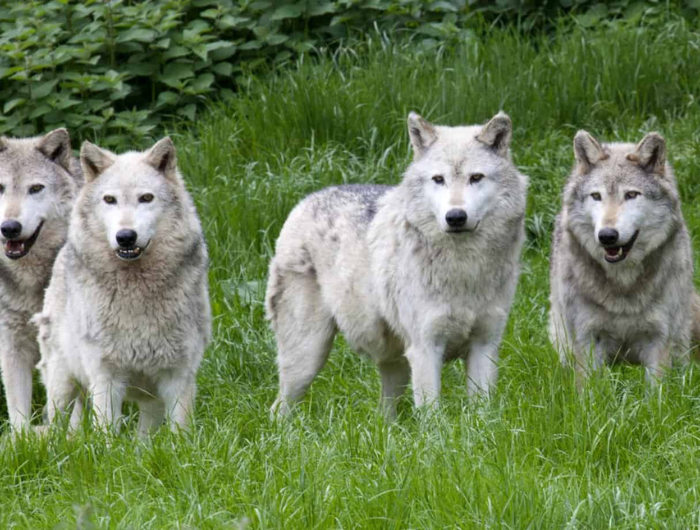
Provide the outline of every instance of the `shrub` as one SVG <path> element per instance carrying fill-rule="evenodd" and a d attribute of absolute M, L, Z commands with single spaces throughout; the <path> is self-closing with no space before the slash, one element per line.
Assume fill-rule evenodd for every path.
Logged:
<path fill-rule="evenodd" d="M 67 126 L 79 136 L 90 136 L 108 146 L 142 145 L 166 117 L 194 120 L 203 102 L 210 98 L 232 96 L 240 79 L 264 64 L 276 67 L 296 55 L 352 35 L 388 27 L 407 30 L 422 47 L 432 47 L 469 38 L 477 20 L 489 19 L 498 23 L 515 23 L 525 30 L 544 27 L 564 11 L 578 13 L 578 23 L 589 26 L 610 16 L 649 17 L 664 12 L 666 1 L 634 2 L 623 0 L 605 3 L 582 0 L 548 0 L 542 3 L 528 0 L 425 0 L 164 0 L 142 1 L 129 0 L 47 1 L 8 0 L 0 5 L 0 134 L 33 135 L 57 126 Z M 675 7 L 691 10 L 699 4 L 698 0 L 684 0 Z"/>

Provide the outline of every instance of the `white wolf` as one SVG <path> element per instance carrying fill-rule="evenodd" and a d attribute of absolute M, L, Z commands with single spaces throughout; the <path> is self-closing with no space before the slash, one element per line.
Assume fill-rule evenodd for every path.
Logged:
<path fill-rule="evenodd" d="M 169 138 L 165 138 L 144 153 L 132 152 L 116 155 L 85 141 L 80 156 L 87 182 L 76 202 L 71 220 L 68 241 L 58 256 L 42 313 L 36 316 L 42 358 L 39 366 L 47 392 L 49 422 L 74 402 L 71 427 L 75 427 L 80 420 L 86 395 L 91 394 L 96 425 L 118 428 L 124 398 L 138 401 L 140 410 L 138 432 L 143 435 L 160 425 L 166 415 L 174 421 L 173 426 L 186 426 L 191 416 L 195 391 L 195 377 L 211 332 L 211 320 L 207 282 L 207 251 L 200 223 L 195 208 L 177 168 L 175 147 Z"/>
<path fill-rule="evenodd" d="M 282 229 L 271 265 L 265 306 L 277 338 L 280 391 L 272 412 L 287 414 L 292 403 L 301 397 L 325 363 L 335 334 L 339 329 L 356 349 L 367 353 L 378 364 L 382 381 L 382 408 L 390 418 L 395 414 L 395 402 L 412 378 L 415 405 L 434 404 L 439 397 L 443 362 L 461 357 L 466 362 L 469 393 L 491 388 L 497 376 L 498 350 L 516 287 L 523 241 L 527 180 L 513 165 L 509 151 L 512 128 L 510 118 L 501 112 L 484 126 L 454 127 L 434 126 L 412 112 L 407 121 L 415 156 L 400 185 L 392 188 L 381 186 L 342 186 L 325 189 L 306 198 L 293 210 Z"/>
<path fill-rule="evenodd" d="M 551 259 L 551 306 L 549 327 L 550 339 L 558 350 L 563 363 L 573 360 L 580 379 L 607 362 L 623 360 L 644 365 L 649 382 L 655 382 L 676 355 L 686 357 L 690 347 L 697 304 L 693 283 L 693 261 L 691 243 L 682 214 L 678 190 L 671 166 L 666 159 L 666 143 L 658 133 L 649 133 L 638 145 L 623 143 L 601 144 L 584 130 L 574 138 L 575 166 L 563 193 L 563 208 L 556 222 Z"/>
<path fill-rule="evenodd" d="M 30 317 L 41 309 L 55 258 L 66 239 L 71 208 L 82 181 L 80 166 L 72 156 L 69 133 L 64 129 L 57 129 L 41 137 L 22 139 L 0 138 L 0 238 L 3 248 L 0 258 L 0 367 L 7 400 L 10 424 L 16 430 L 27 427 L 31 419 L 32 373 L 39 356 L 35 327 L 30 324 Z"/>

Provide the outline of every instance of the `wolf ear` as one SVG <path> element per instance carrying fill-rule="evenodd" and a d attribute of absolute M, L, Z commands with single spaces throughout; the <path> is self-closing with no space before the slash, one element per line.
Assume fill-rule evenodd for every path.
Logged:
<path fill-rule="evenodd" d="M 175 178 L 177 165 L 176 148 L 172 141 L 169 137 L 165 137 L 156 143 L 146 154 L 146 162 L 158 171 L 163 173 L 167 178 Z"/>
<path fill-rule="evenodd" d="M 579 130 L 574 138 L 573 144 L 575 157 L 582 170 L 586 172 L 593 166 L 608 156 L 599 142 L 590 134 L 584 130 Z"/>
<path fill-rule="evenodd" d="M 651 132 L 645 136 L 637 146 L 635 152 L 627 156 L 627 159 L 637 164 L 647 172 L 661 175 L 665 175 L 666 149 L 665 139 L 659 133 Z"/>
<path fill-rule="evenodd" d="M 84 141 L 81 147 L 80 158 L 81 165 L 87 182 L 92 182 L 115 162 L 114 154 L 93 144 L 88 141 Z"/>
<path fill-rule="evenodd" d="M 512 135 L 512 122 L 509 116 L 502 111 L 500 111 L 485 125 L 482 128 L 476 139 L 487 146 L 491 148 L 500 156 L 506 157 L 508 152 Z"/>
<path fill-rule="evenodd" d="M 40 139 L 37 148 L 42 154 L 52 161 L 58 164 L 70 173 L 71 151 L 70 135 L 64 127 L 50 132 Z"/>
<path fill-rule="evenodd" d="M 408 130 L 414 153 L 414 157 L 417 161 L 437 139 L 437 133 L 434 126 L 415 112 L 411 112 L 408 117 Z"/>

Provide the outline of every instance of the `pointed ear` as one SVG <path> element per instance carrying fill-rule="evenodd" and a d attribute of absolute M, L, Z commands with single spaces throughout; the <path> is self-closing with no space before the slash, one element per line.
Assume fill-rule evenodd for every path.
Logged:
<path fill-rule="evenodd" d="M 40 152 L 52 161 L 58 164 L 70 173 L 70 164 L 72 156 L 70 138 L 68 131 L 64 127 L 50 132 L 40 139 L 37 148 Z"/>
<path fill-rule="evenodd" d="M 80 160 L 84 175 L 87 182 L 91 182 L 94 180 L 114 163 L 115 159 L 115 155 L 109 151 L 101 148 L 93 144 L 88 141 L 84 141 L 81 147 Z"/>
<path fill-rule="evenodd" d="M 156 143 L 146 154 L 146 162 L 158 171 L 163 173 L 167 178 L 175 178 L 177 165 L 176 149 L 172 141 L 169 137 L 165 137 Z"/>
<path fill-rule="evenodd" d="M 477 140 L 491 148 L 500 156 L 507 156 L 512 134 L 512 123 L 510 117 L 501 110 L 487 124 L 483 126 L 480 132 L 477 136 Z"/>
<path fill-rule="evenodd" d="M 587 131 L 579 130 L 575 136 L 573 144 L 575 157 L 582 170 L 586 172 L 593 166 L 608 156 L 599 142 L 591 135 Z"/>
<path fill-rule="evenodd" d="M 414 153 L 414 159 L 418 160 L 437 139 L 437 133 L 434 126 L 415 112 L 411 112 L 408 117 L 407 121 L 409 134 Z"/>
<path fill-rule="evenodd" d="M 661 175 L 665 175 L 666 149 L 665 139 L 659 133 L 651 132 L 645 136 L 637 146 L 635 152 L 627 156 L 627 159 L 637 164 L 647 172 Z"/>

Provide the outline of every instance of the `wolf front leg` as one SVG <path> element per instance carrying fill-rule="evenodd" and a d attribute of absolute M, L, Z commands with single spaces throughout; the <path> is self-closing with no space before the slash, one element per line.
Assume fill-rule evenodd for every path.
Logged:
<path fill-rule="evenodd" d="M 10 340 L 3 345 L 0 354 L 0 369 L 2 373 L 2 380 L 6 395 L 10 424 L 13 430 L 21 430 L 30 426 L 31 418 L 32 376 L 35 363 L 32 355 L 24 350 L 21 346 Z"/>
<path fill-rule="evenodd" d="M 406 352 L 406 357 L 410 365 L 415 407 L 423 407 L 436 408 L 438 404 L 441 388 L 441 372 L 443 364 L 444 344 L 431 346 L 420 344 L 410 345 Z"/>
<path fill-rule="evenodd" d="M 96 427 L 107 432 L 110 428 L 114 429 L 115 434 L 119 430 L 122 411 L 123 400 L 126 392 L 126 385 L 120 380 L 105 374 L 97 377 L 91 386 L 91 392 L 93 403 L 93 420 Z"/>
<path fill-rule="evenodd" d="M 466 360 L 467 392 L 471 396 L 481 393 L 489 394 L 496 382 L 498 374 L 499 347 L 507 321 L 508 311 L 495 310 L 488 318 L 483 319 L 476 325 L 471 337 L 469 352 Z"/>
<path fill-rule="evenodd" d="M 672 361 L 671 356 L 671 346 L 668 340 L 664 339 L 659 339 L 654 341 L 649 342 L 641 347 L 640 358 L 645 367 L 645 372 L 647 384 L 651 387 L 657 386 L 669 369 Z"/>
<path fill-rule="evenodd" d="M 195 395 L 196 391 L 195 374 L 177 374 L 162 381 L 159 385 L 159 393 L 162 398 L 165 405 L 165 412 L 172 431 L 176 432 L 181 429 L 188 430 L 193 420 Z"/>

